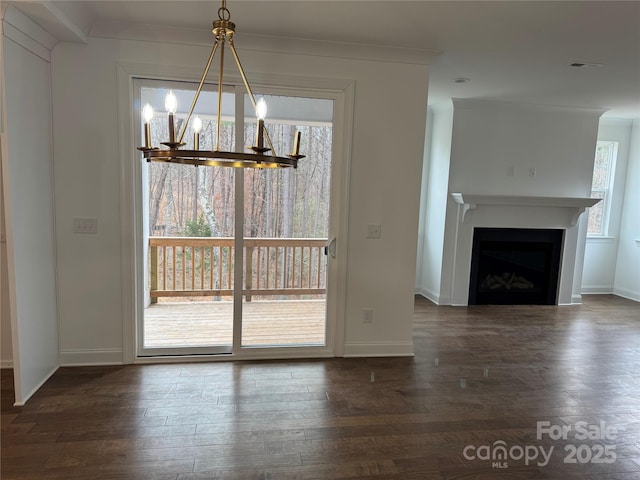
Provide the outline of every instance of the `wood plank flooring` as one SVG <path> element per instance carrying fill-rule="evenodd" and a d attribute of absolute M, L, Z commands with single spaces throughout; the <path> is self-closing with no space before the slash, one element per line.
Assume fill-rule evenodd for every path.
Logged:
<path fill-rule="evenodd" d="M 381 358 L 175 364 L 61 368 L 23 408 L 12 407 L 12 372 L 2 370 L 1 476 L 2 480 L 49 480 L 129 479 L 133 480 L 270 479 L 359 479 L 364 480 L 525 479 L 640 480 L 640 304 L 612 296 L 586 296 L 582 306 L 514 306 L 438 307 L 421 298 L 415 301 L 415 358 Z M 579 422 L 619 428 L 614 438 L 577 440 Z M 571 428 L 567 439 L 537 438 L 536 421 Z M 509 449 L 501 469 L 485 458 L 500 441 Z M 616 457 L 611 463 L 565 463 L 565 459 L 592 460 L 606 449 Z M 546 465 L 540 457 L 527 463 L 519 454 L 553 448 Z M 570 457 L 566 445 L 574 445 L 580 455 Z"/>
<path fill-rule="evenodd" d="M 171 302 L 154 304 L 144 310 L 145 320 L 144 345 L 151 348 L 220 345 L 231 345 L 233 333 L 233 301 L 218 301 L 216 302 Z M 242 337 L 244 346 L 271 345 L 325 345 L 325 300 L 255 300 L 243 303 L 243 328 Z"/>

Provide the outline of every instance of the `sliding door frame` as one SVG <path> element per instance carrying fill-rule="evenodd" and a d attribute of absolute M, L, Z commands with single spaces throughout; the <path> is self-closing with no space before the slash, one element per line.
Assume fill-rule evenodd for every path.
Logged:
<path fill-rule="evenodd" d="M 117 67 L 118 85 L 120 156 L 120 185 L 122 301 L 123 363 L 142 363 L 166 361 L 180 361 L 278 358 L 304 358 L 342 356 L 344 352 L 344 325 L 347 252 L 347 233 L 349 198 L 348 193 L 354 96 L 354 82 L 350 80 L 260 74 L 260 83 L 251 85 L 256 91 L 275 92 L 279 95 L 334 99 L 332 169 L 329 219 L 329 239 L 336 239 L 336 256 L 327 258 L 327 297 L 326 301 L 327 343 L 324 347 L 297 346 L 277 348 L 241 347 L 241 323 L 234 318 L 234 347 L 229 355 L 191 355 L 156 357 L 138 357 L 138 338 L 137 323 L 143 312 L 145 299 L 144 282 L 144 267 L 146 260 L 143 247 L 144 219 L 142 213 L 143 197 L 141 189 L 142 161 L 136 147 L 141 141 L 140 105 L 136 104 L 135 79 L 142 79 L 197 83 L 200 72 L 196 69 L 141 64 L 119 63 Z M 244 187 L 243 171 L 236 171 L 236 189 Z M 233 304 L 242 303 L 242 291 L 235 290 Z M 236 269 L 234 281 L 242 285 L 242 269 Z M 236 235 L 243 230 L 242 217 L 236 219 Z M 241 79 L 231 77 L 226 84 L 241 85 Z M 244 96 L 236 95 L 236 109 Z M 242 249 L 236 249 L 236 261 L 242 254 Z M 241 315 L 241 311 L 234 307 L 234 316 Z M 237 191 L 237 195 L 243 195 L 244 191 Z M 236 128 L 244 127 L 237 123 Z M 236 214 L 239 208 L 236 203 Z"/>

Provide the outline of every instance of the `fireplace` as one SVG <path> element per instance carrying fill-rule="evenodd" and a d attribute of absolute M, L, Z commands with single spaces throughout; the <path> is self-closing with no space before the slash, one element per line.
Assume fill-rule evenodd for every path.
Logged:
<path fill-rule="evenodd" d="M 492 304 L 508 304 L 553 305 L 557 303 L 558 293 L 558 284 L 563 237 L 563 229 L 493 228 L 474 228 L 471 259 L 469 291 L 469 305 Z"/>
<path fill-rule="evenodd" d="M 588 207 L 593 206 L 599 199 L 566 197 L 503 195 L 487 195 L 464 193 L 451 193 L 451 201 L 447 207 L 443 245 L 443 257 L 440 290 L 434 301 L 439 304 L 466 306 L 473 303 L 479 303 L 477 297 L 470 301 L 471 266 L 475 232 L 485 229 L 495 229 L 504 233 L 511 233 L 522 229 L 528 238 L 516 237 L 515 241 L 539 243 L 544 241 L 531 236 L 542 230 L 557 230 L 556 253 L 560 255 L 558 278 L 549 282 L 557 286 L 551 296 L 555 302 L 545 298 L 543 303 L 554 303 L 560 305 L 568 305 L 581 302 L 579 287 L 585 238 L 581 233 L 579 219 Z M 506 240 L 502 234 L 483 240 L 500 242 Z M 532 302 L 531 298 L 517 302 Z M 477 291 L 477 283 L 473 290 Z"/>

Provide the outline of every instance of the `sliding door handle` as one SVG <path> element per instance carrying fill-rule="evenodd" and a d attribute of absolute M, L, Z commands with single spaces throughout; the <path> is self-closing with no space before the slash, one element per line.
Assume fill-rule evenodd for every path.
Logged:
<path fill-rule="evenodd" d="M 336 239 L 334 236 L 334 238 L 330 240 L 328 244 L 324 248 L 324 254 L 326 255 L 330 255 L 334 260 L 336 257 Z"/>

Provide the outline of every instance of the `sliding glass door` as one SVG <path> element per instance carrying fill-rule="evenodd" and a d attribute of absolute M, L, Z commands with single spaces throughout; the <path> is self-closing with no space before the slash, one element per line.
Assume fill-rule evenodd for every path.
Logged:
<path fill-rule="evenodd" d="M 235 253 L 235 169 L 219 167 L 194 167 L 190 165 L 150 162 L 143 165 L 142 189 L 144 193 L 143 212 L 143 247 L 146 251 L 145 279 L 146 303 L 142 320 L 139 324 L 139 355 L 201 354 L 231 353 L 233 343 L 233 304 Z M 179 109 L 176 116 L 176 128 L 180 130 L 195 90 L 191 84 L 146 81 L 140 87 L 140 105 L 150 104 L 156 112 L 151 122 L 152 143 L 159 146 L 168 136 L 167 114 L 163 113 L 165 97 L 170 90 L 176 95 Z M 212 110 L 198 109 L 195 113 L 202 123 L 199 141 L 201 149 L 214 148 L 217 128 L 215 116 L 211 114 L 217 107 L 217 95 L 212 90 L 203 92 L 201 102 Z M 233 151 L 235 143 L 235 113 L 234 90 L 223 93 L 223 112 L 221 130 L 221 147 Z M 193 148 L 194 135 L 185 135 L 185 148 Z"/>
<path fill-rule="evenodd" d="M 327 344 L 326 290 L 327 276 L 325 249 L 328 237 L 331 172 L 333 99 L 301 97 L 264 89 L 262 93 L 268 105 L 266 125 L 272 145 L 280 155 L 291 152 L 296 130 L 301 132 L 300 151 L 308 156 L 301 160 L 298 169 L 236 169 L 225 167 L 201 167 L 144 161 L 139 185 L 142 201 L 142 243 L 144 304 L 137 323 L 138 357 L 182 355 L 242 354 L 249 349 L 285 347 L 325 348 Z M 168 137 L 168 122 L 163 106 L 165 96 L 171 89 L 178 99 L 176 127 L 181 128 L 196 87 L 188 83 L 140 80 L 136 82 L 137 105 L 150 104 L 156 112 L 151 122 L 152 143 L 157 146 Z M 255 113 L 242 88 L 230 85 L 225 91 L 222 104 L 221 145 L 226 150 L 242 149 L 254 143 L 256 132 Z M 194 113 L 201 119 L 200 149 L 213 149 L 215 145 L 217 97 L 214 87 L 203 93 Z M 188 124 L 185 149 L 192 148 L 193 136 Z"/>
<path fill-rule="evenodd" d="M 326 345 L 326 271 L 327 259 L 324 252 L 328 239 L 329 201 L 331 169 L 333 100 L 261 94 L 269 107 L 267 125 L 275 151 L 287 153 L 294 150 L 296 132 L 300 132 L 300 150 L 308 156 L 301 160 L 298 169 L 285 169 L 245 170 L 244 175 L 244 289 L 242 315 L 242 347 L 321 346 Z M 255 122 L 246 121 L 245 126 L 245 143 L 252 141 L 256 134 Z M 244 106 L 246 119 L 250 118 L 252 110 L 250 100 L 246 96 Z"/>

